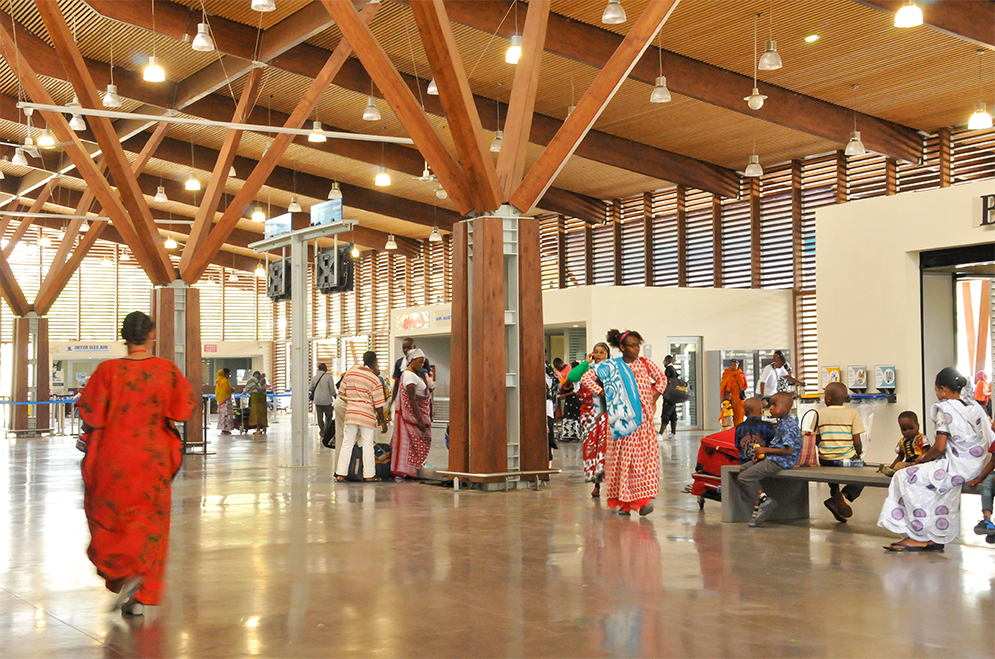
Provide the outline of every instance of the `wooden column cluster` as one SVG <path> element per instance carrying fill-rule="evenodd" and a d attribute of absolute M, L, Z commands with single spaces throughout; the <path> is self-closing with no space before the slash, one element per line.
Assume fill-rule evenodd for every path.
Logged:
<path fill-rule="evenodd" d="M 151 307 L 153 319 L 156 324 L 156 339 L 154 351 L 156 356 L 174 361 L 187 378 L 198 401 L 193 414 L 186 425 L 188 442 L 199 442 L 203 440 L 203 418 L 204 410 L 201 401 L 202 385 L 201 332 L 199 290 L 195 288 L 160 287 L 153 290 Z M 184 310 L 185 326 L 179 328 L 176 323 L 176 312 L 181 303 Z M 182 347 L 183 361 L 177 361 L 177 347 Z M 185 300 L 180 299 L 185 293 Z"/>
<path fill-rule="evenodd" d="M 35 401 L 48 401 L 50 394 L 50 372 L 48 319 L 36 317 L 19 317 L 14 319 L 13 334 L 13 400 L 18 402 Z M 50 405 L 29 406 L 25 405 L 14 405 L 10 429 L 16 431 L 25 431 L 33 429 L 40 431 L 50 430 L 51 414 Z M 37 323 L 36 331 L 32 332 L 31 323 Z M 34 425 L 29 424 L 33 411 Z"/>

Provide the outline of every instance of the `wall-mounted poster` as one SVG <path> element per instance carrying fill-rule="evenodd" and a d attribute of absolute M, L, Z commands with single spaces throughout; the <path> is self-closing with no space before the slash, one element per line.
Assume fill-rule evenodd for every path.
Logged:
<path fill-rule="evenodd" d="M 862 365 L 858 366 L 848 366 L 848 387 L 855 390 L 867 388 L 867 367 Z"/>
<path fill-rule="evenodd" d="M 896 369 L 894 365 L 879 365 L 875 367 L 875 387 L 879 390 L 891 390 L 895 389 L 897 380 Z"/>
<path fill-rule="evenodd" d="M 842 381 L 841 380 L 841 368 L 837 366 L 828 366 L 821 369 L 821 383 L 823 390 L 828 384 Z"/>

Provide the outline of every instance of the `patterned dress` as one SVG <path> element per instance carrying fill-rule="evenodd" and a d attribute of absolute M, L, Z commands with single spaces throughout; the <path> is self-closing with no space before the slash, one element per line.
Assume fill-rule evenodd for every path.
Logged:
<path fill-rule="evenodd" d="M 84 507 L 91 535 L 88 556 L 111 591 L 118 592 L 125 581 L 137 575 L 144 579 L 135 599 L 143 604 L 154 605 L 160 602 L 170 525 L 171 483 L 182 462 L 181 441 L 172 421 L 188 420 L 196 404 L 191 386 L 172 361 L 153 357 L 142 360 L 116 359 L 101 363 L 91 377 L 78 402 L 82 420 L 94 429 L 85 440 L 87 450 L 81 466 L 84 485 Z"/>
<path fill-rule="evenodd" d="M 583 437 L 583 463 L 586 480 L 590 482 L 600 482 L 604 476 L 607 447 L 611 439 L 605 408 L 601 400 L 601 396 L 592 393 L 591 383 L 596 384 L 596 375 L 593 370 L 588 370 L 581 379 L 578 395 L 581 402 L 581 422 Z"/>
<path fill-rule="evenodd" d="M 973 403 L 957 400 L 945 400 L 932 406 L 931 413 L 938 434 L 947 434 L 945 454 L 938 459 L 907 467 L 896 472 L 890 484 L 888 495 L 879 517 L 878 525 L 896 533 L 905 535 L 917 541 L 932 541 L 939 544 L 949 543 L 958 536 L 960 529 L 960 502 L 963 483 L 978 476 L 986 462 L 986 452 L 993 440 L 992 425 L 983 408 Z"/>
<path fill-rule="evenodd" d="M 431 446 L 430 393 L 426 390 L 423 396 L 416 393 L 413 401 L 405 385 L 408 381 L 403 374 L 410 374 L 414 379 L 419 377 L 406 370 L 402 375 L 401 384 L 398 388 L 398 403 L 396 410 L 394 429 L 391 440 L 391 473 L 417 478 L 419 469 L 424 468 Z M 423 430 L 418 428 L 412 405 L 417 405 L 422 417 L 429 425 Z"/>
<path fill-rule="evenodd" d="M 608 442 L 605 465 L 606 469 L 605 483 L 608 505 L 613 508 L 620 508 L 624 511 L 639 510 L 658 495 L 660 461 L 658 440 L 653 424 L 655 410 L 654 391 L 662 395 L 666 388 L 666 377 L 656 364 L 645 358 L 640 358 L 633 362 L 625 364 L 631 369 L 636 381 L 642 410 L 642 423 L 631 434 Z M 594 394 L 602 395 L 604 390 L 592 377 L 586 384 Z"/>

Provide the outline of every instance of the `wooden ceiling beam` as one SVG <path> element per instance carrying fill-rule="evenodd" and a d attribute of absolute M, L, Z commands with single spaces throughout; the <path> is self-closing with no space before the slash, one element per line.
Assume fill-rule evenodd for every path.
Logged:
<path fill-rule="evenodd" d="M 524 28 L 522 53 L 516 68 L 503 134 L 503 141 L 497 167 L 504 199 L 508 200 L 520 184 L 524 175 L 529 138 L 531 130 L 536 94 L 538 88 L 550 7 L 550 0 L 532 0 L 529 4 Z"/>
<path fill-rule="evenodd" d="M 183 279 L 189 283 L 197 281 L 204 270 L 211 254 L 219 251 L 229 233 L 274 169 L 290 143 L 292 135 L 280 133 L 274 137 L 272 142 L 226 210 L 218 223 L 212 230 L 199 251 L 181 272 Z M 288 128 L 300 128 L 310 115 L 312 109 L 352 52 L 352 46 L 343 39 L 331 54 L 285 124 Z M 356 23 L 364 29 L 379 8 L 378 4 L 369 4 L 357 15 L 352 5 L 343 7 L 353 15 Z"/>
<path fill-rule="evenodd" d="M 960 0 L 953 2 L 923 2 L 918 5 L 923 13 L 923 24 L 949 35 L 989 49 L 995 49 L 995 4 L 990 0 Z M 854 0 L 860 4 L 894 15 L 906 2 L 902 0 Z"/>
<path fill-rule="evenodd" d="M 26 232 L 37 218 L 27 217 L 21 217 L 19 224 L 8 241 L 6 246 L 2 250 L 2 256 L 8 257 L 16 245 L 23 237 Z M 55 186 L 56 179 L 52 177 L 39 192 L 38 195 L 30 207 L 28 212 L 33 213 L 40 213 L 47 202 Z"/>
<path fill-rule="evenodd" d="M 685 96 L 842 144 L 848 141 L 854 119 L 853 110 L 760 81 L 757 87 L 768 99 L 760 111 L 751 111 L 742 99 L 753 86 L 753 78 L 652 46 L 631 71 L 630 78 L 652 85 L 659 74 L 659 60 L 661 56 L 669 90 Z M 551 13 L 545 46 L 547 51 L 601 70 L 624 38 L 608 30 Z M 922 139 L 915 129 L 862 113 L 856 113 L 863 139 L 868 149 L 905 161 L 919 162 L 923 151 Z M 498 28 L 511 3 L 507 0 L 449 0 L 446 7 L 451 19 L 462 24 L 509 38 L 515 27 L 508 21 Z M 519 1 L 519 11 L 526 11 L 527 4 Z"/>
<path fill-rule="evenodd" d="M 462 214 L 466 214 L 475 207 L 465 173 L 427 119 L 424 111 L 396 68 L 352 6 L 332 0 L 322 0 L 326 9 L 355 51 L 356 55 L 384 95 L 398 119 L 445 188 L 457 210 Z M 476 208 L 480 211 L 493 209 Z"/>
<path fill-rule="evenodd" d="M 31 311 L 31 309 L 21 288 L 15 278 L 12 270 L 5 255 L 0 254 L 0 295 L 14 314 L 22 317 Z"/>
<path fill-rule="evenodd" d="M 680 0 L 657 0 L 649 3 L 632 26 L 619 47 L 606 63 L 596 78 L 578 102 L 574 112 L 569 116 L 511 197 L 511 203 L 524 212 L 530 211 L 548 188 L 596 121 L 637 62 L 677 5 Z"/>
<path fill-rule="evenodd" d="M 130 224 L 127 228 L 137 239 L 135 246 L 147 255 L 153 264 L 148 273 L 151 280 L 158 285 L 168 284 L 173 279 L 175 270 L 167 252 L 157 237 L 155 225 L 148 205 L 140 190 L 136 176 L 118 139 L 110 119 L 103 117 L 90 117 L 89 125 L 106 159 L 108 170 L 115 183 L 120 201 L 128 212 L 126 217 L 110 217 L 124 235 L 124 228 L 120 226 L 123 222 Z M 81 104 L 86 108 L 102 108 L 102 100 L 58 3 L 45 0 L 35 0 L 35 4 Z M 92 161 L 87 155 L 86 160 L 92 165 Z"/>
<path fill-rule="evenodd" d="M 180 265 L 181 271 L 189 265 L 195 251 L 199 249 L 213 228 L 215 215 L 225 189 L 229 172 L 234 161 L 243 131 L 229 128 L 219 153 L 196 215 L 189 242 L 185 245 Z M 262 69 L 254 69 L 250 73 L 243 87 L 241 96 L 231 121 L 237 124 L 244 123 L 256 98 L 262 73 Z"/>
<path fill-rule="evenodd" d="M 603 200 L 564 191 L 550 186 L 538 205 L 545 209 L 558 214 L 583 220 L 591 224 L 602 224 L 606 218 L 606 205 Z"/>
<path fill-rule="evenodd" d="M 5 234 L 8 226 L 12 220 L 12 216 L 4 214 L 0 219 L 0 238 Z M 9 201 L 7 206 L 4 210 L 8 212 L 16 211 L 20 205 L 21 201 L 20 197 L 15 196 Z"/>
<path fill-rule="evenodd" d="M 128 213 L 119 196 L 93 162 L 87 150 L 61 113 L 42 111 L 42 115 L 59 141 L 66 143 L 64 150 L 68 154 L 111 218 L 119 225 L 119 229 L 129 242 L 137 258 L 154 283 L 165 285 L 172 280 L 170 272 L 164 268 L 162 261 L 153 255 L 144 253 L 140 238 L 131 225 Z M 24 53 L 18 51 L 19 40 L 15 41 L 10 16 L 0 11 L 0 54 L 15 73 L 30 98 L 42 104 L 55 104 L 53 100 L 29 63 Z"/>
<path fill-rule="evenodd" d="M 263 32 L 260 46 L 258 59 L 263 62 L 267 62 L 319 34 L 334 24 L 320 0 L 314 0 L 304 7 Z M 359 11 L 365 4 L 365 0 L 353 3 Z"/>
<path fill-rule="evenodd" d="M 489 151 L 489 143 L 485 137 L 450 23 L 442 0 L 413 0 L 411 7 L 429 63 L 434 74 L 451 133 L 467 185 L 467 190 L 477 211 L 490 211 L 498 209 L 503 201 L 496 169 Z M 397 83 L 410 94 L 409 90 L 397 76 Z M 418 113 L 424 117 L 423 111 L 419 108 Z"/>

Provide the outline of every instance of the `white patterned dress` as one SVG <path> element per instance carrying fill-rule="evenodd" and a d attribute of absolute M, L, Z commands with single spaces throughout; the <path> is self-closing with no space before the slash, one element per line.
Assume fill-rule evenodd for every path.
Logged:
<path fill-rule="evenodd" d="M 944 455 L 938 459 L 899 470 L 893 477 L 885 503 L 879 517 L 878 526 L 921 542 L 932 541 L 939 544 L 947 544 L 958 536 L 960 529 L 960 497 L 963 484 L 978 476 L 986 461 L 987 449 L 995 438 L 990 421 L 982 408 L 972 402 L 957 400 L 944 400 L 932 406 L 931 413 L 938 434 L 947 434 L 947 443 Z"/>

